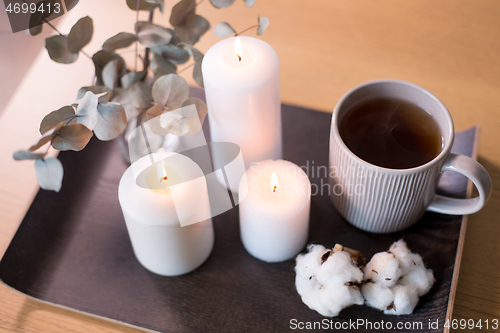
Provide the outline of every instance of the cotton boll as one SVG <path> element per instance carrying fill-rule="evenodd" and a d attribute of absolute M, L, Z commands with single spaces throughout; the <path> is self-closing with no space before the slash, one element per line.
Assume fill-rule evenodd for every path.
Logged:
<path fill-rule="evenodd" d="M 392 302 L 394 301 L 394 297 L 392 289 L 390 288 L 383 287 L 377 283 L 372 283 L 370 282 L 363 285 L 361 289 L 363 295 L 366 301 L 367 305 L 372 307 L 383 311 L 387 309 Z"/>
<path fill-rule="evenodd" d="M 295 282 L 297 291 L 306 305 L 324 316 L 337 316 L 341 310 L 351 305 L 356 304 L 360 305 L 364 303 L 364 299 L 357 285 L 363 278 L 363 274 L 360 269 L 356 266 L 350 254 L 344 251 L 330 252 L 320 245 L 311 245 L 308 247 L 309 253 L 297 256 L 295 270 L 297 274 Z"/>
<path fill-rule="evenodd" d="M 386 309 L 384 311 L 385 314 L 400 315 L 404 315 L 412 313 L 419 300 L 417 288 L 412 285 L 407 285 L 405 286 L 401 285 L 397 285 L 392 288 L 394 295 L 394 302 Z"/>
<path fill-rule="evenodd" d="M 296 288 L 299 294 L 302 295 L 311 293 L 316 289 L 320 289 L 321 285 L 317 282 L 317 280 L 315 276 L 308 278 L 297 275 L 296 278 L 295 285 L 296 283 Z"/>
<path fill-rule="evenodd" d="M 364 301 L 363 297 L 360 291 L 348 286 L 344 285 L 333 284 L 324 286 L 321 296 L 320 300 L 323 305 L 331 311 L 331 316 L 337 316 L 340 312 L 342 310 L 354 304 L 362 305 Z"/>
<path fill-rule="evenodd" d="M 420 255 L 412 253 L 408 248 L 405 242 L 401 238 L 400 240 L 392 244 L 388 252 L 393 254 L 399 262 L 401 271 L 401 275 L 405 275 L 415 266 L 419 265 L 423 265 L 423 261 Z"/>
<path fill-rule="evenodd" d="M 331 254 L 327 260 L 317 269 L 316 275 L 318 282 L 324 285 L 338 284 L 343 285 L 349 282 L 361 282 L 363 279 L 363 274 L 359 268 L 353 263 L 351 256 L 346 252 L 340 251 Z"/>
<path fill-rule="evenodd" d="M 385 314 L 399 315 L 412 313 L 421 296 L 425 295 L 431 288 L 435 281 L 432 270 L 426 268 L 420 255 L 411 252 L 408 248 L 405 242 L 401 239 L 391 245 L 388 251 L 375 254 L 368 264 L 366 265 L 364 279 L 369 282 L 364 284 L 361 289 L 362 293 L 366 300 L 367 305 L 384 311 Z M 396 270 L 394 260 L 398 262 L 398 267 Z M 399 276 L 394 282 L 391 277 Z M 386 280 L 386 274 L 392 280 Z"/>
<path fill-rule="evenodd" d="M 310 244 L 308 247 L 308 254 L 299 254 L 296 259 L 296 264 L 295 269 L 297 276 L 306 277 L 308 280 L 310 277 L 315 275 L 316 271 L 321 264 L 321 257 L 326 251 L 323 245 L 318 245 Z"/>
<path fill-rule="evenodd" d="M 327 306 L 326 306 L 324 301 L 322 301 L 323 290 L 321 289 L 316 289 L 311 292 L 302 294 L 301 293 L 301 298 L 304 304 L 308 306 L 311 309 L 316 311 L 321 314 L 321 315 L 330 317 L 334 315 Z"/>
<path fill-rule="evenodd" d="M 422 296 L 428 293 L 435 281 L 432 270 L 431 269 L 427 269 L 422 265 L 417 265 L 406 274 L 399 282 L 399 284 L 404 285 L 411 285 L 416 286 L 418 292 L 418 296 Z"/>
<path fill-rule="evenodd" d="M 399 267 L 399 261 L 394 254 L 386 252 L 381 252 L 374 255 L 370 261 L 364 269 L 364 279 L 380 284 L 380 286 L 389 288 L 394 286 L 397 282 L 401 275 L 401 270 Z"/>

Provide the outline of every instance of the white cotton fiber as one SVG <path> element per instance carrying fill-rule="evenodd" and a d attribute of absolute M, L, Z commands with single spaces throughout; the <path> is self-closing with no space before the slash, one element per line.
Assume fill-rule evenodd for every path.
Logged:
<path fill-rule="evenodd" d="M 394 254 L 386 252 L 381 252 L 374 255 L 370 261 L 364 269 L 364 279 L 369 280 L 380 285 L 384 287 L 393 287 L 397 282 L 401 275 L 401 270 L 399 267 L 399 263 L 398 259 L 396 259 Z"/>
<path fill-rule="evenodd" d="M 394 255 L 399 262 L 402 276 L 408 273 L 410 269 L 417 265 L 423 265 L 422 259 L 420 255 L 412 253 L 408 248 L 405 242 L 401 239 L 391 245 L 388 251 Z"/>
<path fill-rule="evenodd" d="M 418 265 L 412 269 L 404 276 L 403 276 L 399 282 L 399 284 L 404 285 L 414 285 L 417 289 L 419 297 L 428 293 L 435 281 L 432 270 L 426 268 L 422 265 Z"/>
<path fill-rule="evenodd" d="M 361 291 L 366 301 L 366 304 L 372 307 L 383 311 L 387 309 L 391 303 L 393 303 L 394 299 L 394 295 L 392 289 L 384 287 L 376 283 L 369 282 L 362 285 Z"/>
<path fill-rule="evenodd" d="M 297 256 L 295 269 L 296 273 L 296 288 L 304 303 L 310 308 L 316 311 L 322 315 L 330 317 L 338 315 L 341 310 L 354 304 L 363 304 L 364 300 L 358 286 L 361 282 L 363 278 L 363 273 L 354 263 L 349 253 L 341 251 L 325 255 L 324 260 L 322 260 L 322 256 L 329 251 L 320 245 L 309 245 L 307 254 L 302 254 Z"/>
<path fill-rule="evenodd" d="M 411 252 L 408 248 L 405 242 L 401 239 L 391 245 L 388 251 L 375 254 L 366 266 L 364 270 L 364 277 L 365 283 L 361 289 L 368 305 L 383 311 L 387 314 L 399 315 L 412 313 L 419 300 L 419 297 L 425 295 L 431 288 L 435 281 L 432 270 L 426 268 L 420 255 Z"/>
<path fill-rule="evenodd" d="M 419 300 L 417 289 L 415 286 L 411 285 L 404 286 L 400 285 L 396 285 L 392 290 L 394 294 L 394 299 L 393 304 L 383 311 L 385 314 L 400 315 L 404 315 L 412 313 Z"/>

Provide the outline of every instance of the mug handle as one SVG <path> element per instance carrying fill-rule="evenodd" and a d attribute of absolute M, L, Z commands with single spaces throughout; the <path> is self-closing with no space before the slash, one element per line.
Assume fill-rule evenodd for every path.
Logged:
<path fill-rule="evenodd" d="M 477 188 L 479 195 L 478 197 L 466 199 L 459 199 L 436 195 L 428 207 L 427 210 L 434 212 L 453 215 L 465 215 L 474 213 L 480 210 L 490 198 L 492 191 L 492 184 L 490 176 L 484 168 L 475 160 L 467 156 L 451 153 L 447 160 L 443 166 L 441 171 L 455 171 L 465 176 L 471 180 Z"/>

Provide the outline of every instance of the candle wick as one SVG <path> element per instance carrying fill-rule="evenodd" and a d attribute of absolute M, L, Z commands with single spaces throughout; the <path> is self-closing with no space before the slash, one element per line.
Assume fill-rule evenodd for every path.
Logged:
<path fill-rule="evenodd" d="M 239 62 L 241 62 L 241 56 L 237 54 L 236 53 L 237 58 L 238 56 Z"/>
<path fill-rule="evenodd" d="M 167 180 L 168 177 L 166 176 L 162 178 L 161 177 L 160 182 L 164 181 L 168 181 Z"/>
<path fill-rule="evenodd" d="M 277 187 L 278 186 L 274 186 L 273 193 L 274 193 Z"/>

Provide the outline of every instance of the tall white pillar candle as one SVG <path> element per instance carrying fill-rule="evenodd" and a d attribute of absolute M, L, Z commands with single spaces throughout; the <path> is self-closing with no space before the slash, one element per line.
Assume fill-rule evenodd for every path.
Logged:
<path fill-rule="evenodd" d="M 145 268 L 159 275 L 170 276 L 182 275 L 195 269 L 207 259 L 213 247 L 214 241 L 214 233 L 211 219 L 206 219 L 198 223 L 181 227 L 176 207 L 181 204 L 195 215 L 207 216 L 210 209 L 206 184 L 203 180 L 203 172 L 197 164 L 186 156 L 169 152 L 165 152 L 146 156 L 138 160 L 126 170 L 120 181 L 119 188 L 119 199 L 134 252 L 138 260 Z M 166 179 L 161 179 L 163 170 Z"/>
<path fill-rule="evenodd" d="M 249 37 L 234 37 L 222 40 L 209 49 L 203 59 L 202 68 L 212 142 L 229 142 L 237 144 L 240 148 L 247 170 L 252 163 L 267 159 L 282 159 L 281 109 L 280 94 L 279 61 L 278 56 L 272 47 L 260 39 Z M 227 159 L 222 151 L 215 151 L 213 156 L 215 168 L 221 168 Z M 238 184 L 242 174 L 235 175 L 231 173 L 229 183 Z"/>
<path fill-rule="evenodd" d="M 246 177 L 241 180 L 239 192 L 242 199 L 239 205 L 240 231 L 242 242 L 247 251 L 256 258 L 268 262 L 279 262 L 292 258 L 302 250 L 306 244 L 308 235 L 311 188 L 310 182 L 305 172 L 295 164 L 282 160 L 267 160 L 251 166 L 246 173 Z"/>

